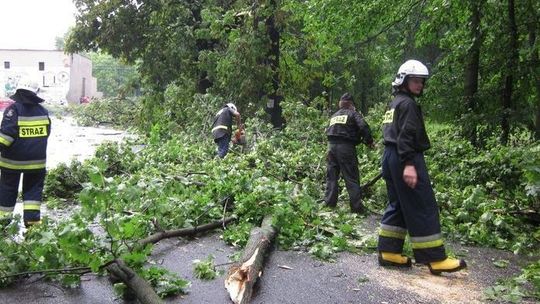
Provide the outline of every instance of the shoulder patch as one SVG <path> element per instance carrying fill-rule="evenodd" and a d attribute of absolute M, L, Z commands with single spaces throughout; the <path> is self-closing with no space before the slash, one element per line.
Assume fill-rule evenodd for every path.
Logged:
<path fill-rule="evenodd" d="M 391 109 L 387 111 L 386 111 L 383 118 L 383 124 L 390 123 L 394 122 L 393 121 L 394 113 L 395 109 Z"/>
<path fill-rule="evenodd" d="M 12 117 L 14 115 L 14 111 L 11 107 L 8 111 L 9 112 L 6 112 L 5 116 L 8 117 Z"/>

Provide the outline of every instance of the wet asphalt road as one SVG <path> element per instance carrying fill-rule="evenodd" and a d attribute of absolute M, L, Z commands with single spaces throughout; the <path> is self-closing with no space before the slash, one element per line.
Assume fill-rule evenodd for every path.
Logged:
<path fill-rule="evenodd" d="M 383 268 L 377 265 L 375 254 L 363 254 L 343 253 L 339 255 L 334 263 L 315 260 L 308 253 L 297 251 L 283 251 L 274 249 L 267 259 L 266 266 L 258 284 L 252 303 L 256 304 L 293 303 L 327 304 L 334 303 L 483 303 L 483 290 L 494 283 L 499 279 L 508 277 L 519 272 L 519 267 L 524 261 L 511 253 L 491 249 L 472 247 L 463 247 L 455 245 L 452 249 L 464 257 L 470 265 L 468 270 L 442 276 L 432 276 L 425 266 L 414 265 L 412 269 L 404 270 Z M 231 303 L 223 284 L 224 274 L 215 280 L 205 281 L 193 278 L 193 259 L 204 259 L 210 254 L 214 255 L 216 264 L 228 263 L 236 250 L 221 241 L 218 232 L 195 239 L 188 240 L 174 239 L 162 241 L 154 249 L 151 262 L 161 265 L 192 282 L 188 295 L 165 299 L 166 303 Z M 34 303 L 38 304 L 67 303 L 125 303 L 116 296 L 108 279 L 91 275 L 83 277 L 82 287 L 74 289 L 65 289 L 54 283 L 40 281 L 35 277 L 0 291 L 0 303 Z M 500 259 L 510 260 L 508 268 L 498 268 L 492 262 Z M 228 265 L 217 267 L 225 271 Z M 279 266 L 286 266 L 293 269 L 286 269 Z"/>

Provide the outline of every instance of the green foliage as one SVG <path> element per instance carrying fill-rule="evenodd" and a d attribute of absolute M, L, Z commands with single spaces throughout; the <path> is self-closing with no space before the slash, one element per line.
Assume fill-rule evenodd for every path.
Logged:
<path fill-rule="evenodd" d="M 152 266 L 144 269 L 142 273 L 142 277 L 148 281 L 155 290 L 158 295 L 163 298 L 169 296 L 181 294 L 186 294 L 188 289 L 190 285 L 189 281 L 179 278 L 177 274 L 170 272 L 165 269 Z"/>
<path fill-rule="evenodd" d="M 219 272 L 215 269 L 214 260 L 214 256 L 210 255 L 204 260 L 195 260 L 193 261 L 194 265 L 194 274 L 196 278 L 203 280 L 212 280 L 219 276 Z"/>
<path fill-rule="evenodd" d="M 69 164 L 62 163 L 47 173 L 44 190 L 44 195 L 45 197 L 69 199 L 76 197 L 83 187 L 83 183 L 88 182 L 88 174 L 85 168 L 81 162 L 74 160 Z"/>
<path fill-rule="evenodd" d="M 524 268 L 519 276 L 501 281 L 496 285 L 485 290 L 485 297 L 489 300 L 502 300 L 507 302 L 518 303 L 526 299 L 531 299 L 536 301 L 540 301 L 540 260 L 529 265 Z"/>
<path fill-rule="evenodd" d="M 122 100 L 127 96 L 134 96 L 139 90 L 140 82 L 138 78 L 138 74 L 133 66 L 127 65 L 107 54 L 96 52 L 91 52 L 88 55 L 92 61 L 92 74 L 97 80 L 97 90 L 103 93 L 104 98 L 120 96 Z"/>
<path fill-rule="evenodd" d="M 70 110 L 79 125 L 84 126 L 93 126 L 108 125 L 125 128 L 137 126 L 138 121 L 138 117 L 141 111 L 141 104 L 136 98 L 107 98 L 106 99 L 94 100 L 87 104 L 83 104 L 72 106 Z"/>

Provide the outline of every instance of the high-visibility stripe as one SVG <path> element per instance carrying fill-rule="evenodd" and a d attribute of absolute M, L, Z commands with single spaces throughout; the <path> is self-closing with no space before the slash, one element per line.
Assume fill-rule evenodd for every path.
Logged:
<path fill-rule="evenodd" d="M 393 231 L 385 230 L 381 228 L 379 232 L 379 235 L 385 237 L 401 239 L 405 239 L 406 235 L 406 233 Z"/>
<path fill-rule="evenodd" d="M 13 210 L 10 211 L 6 211 L 0 210 L 0 219 L 3 218 L 11 217 L 13 212 Z"/>
<path fill-rule="evenodd" d="M 228 130 L 228 127 L 227 126 L 219 125 L 221 126 L 217 126 L 212 129 L 212 133 L 213 132 L 219 129 L 223 129 Z"/>
<path fill-rule="evenodd" d="M 403 233 L 407 233 L 407 229 L 402 227 L 389 225 L 387 224 L 382 224 L 381 223 L 380 228 L 388 231 L 400 232 Z"/>
<path fill-rule="evenodd" d="M 10 207 L 2 206 L 0 206 L 0 214 L 5 213 L 12 213 L 14 210 L 14 206 Z"/>
<path fill-rule="evenodd" d="M 4 134 L 0 132 L 0 143 L 5 145 L 6 146 L 10 146 L 14 140 L 11 136 Z"/>
<path fill-rule="evenodd" d="M 49 120 L 48 119 L 46 120 L 19 120 L 18 122 L 18 126 L 32 126 L 47 125 L 49 124 Z"/>
<path fill-rule="evenodd" d="M 422 249 L 438 247 L 443 245 L 443 241 L 442 237 L 440 233 L 436 234 L 430 235 L 429 236 L 417 237 L 411 237 L 411 244 L 413 249 Z"/>
<path fill-rule="evenodd" d="M 417 243 L 411 242 L 412 248 L 415 249 L 423 249 L 439 247 L 443 245 L 444 243 L 442 239 L 440 239 L 438 240 L 426 242 Z"/>
<path fill-rule="evenodd" d="M 23 161 L 17 161 L 4 158 L 0 157 L 0 167 L 17 170 L 21 170 L 42 169 L 46 167 L 46 159 L 41 160 Z"/>
<path fill-rule="evenodd" d="M 7 140 L 0 136 L 0 144 L 3 144 L 5 146 L 10 146 L 11 144 L 11 142 L 7 141 Z"/>
<path fill-rule="evenodd" d="M 433 235 L 418 237 L 411 237 L 411 242 L 415 242 L 419 243 L 433 241 L 440 239 L 442 239 L 442 235 L 439 233 Z"/>
<path fill-rule="evenodd" d="M 41 202 L 37 201 L 25 201 L 24 204 L 23 210 L 35 210 L 39 211 L 40 210 L 40 206 Z"/>

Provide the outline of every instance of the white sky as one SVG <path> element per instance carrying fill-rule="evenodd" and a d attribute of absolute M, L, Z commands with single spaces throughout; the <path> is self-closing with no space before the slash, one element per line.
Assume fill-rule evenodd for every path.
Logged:
<path fill-rule="evenodd" d="M 45 49 L 50 50 L 55 49 L 55 37 L 64 35 L 70 27 L 75 25 L 75 14 L 76 10 L 72 0 L 0 0 L 0 49 Z"/>

